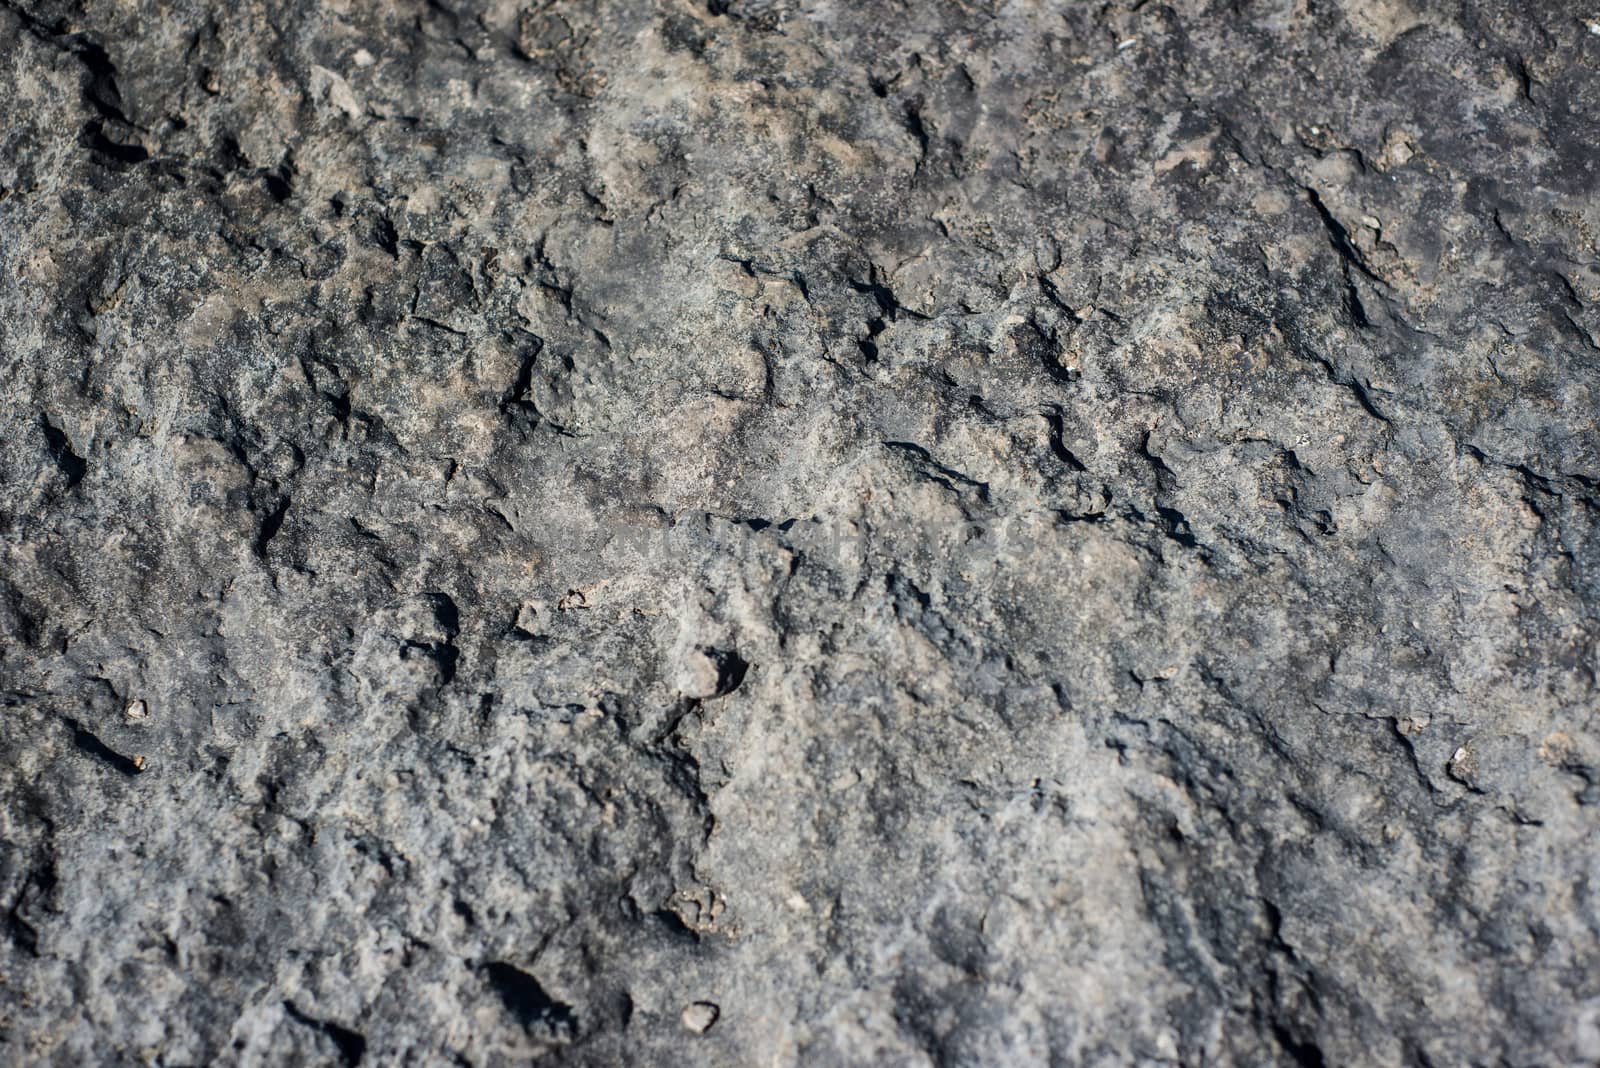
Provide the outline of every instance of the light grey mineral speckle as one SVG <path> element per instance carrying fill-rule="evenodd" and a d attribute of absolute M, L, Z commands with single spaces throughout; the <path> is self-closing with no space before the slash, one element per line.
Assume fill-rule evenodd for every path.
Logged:
<path fill-rule="evenodd" d="M 1562 1066 L 1600 1063 L 1600 149 L 1600 35 L 1569 0 L 243 0 L 0 0 L 0 1064 L 20 1065 L 1124 1066 Z"/>

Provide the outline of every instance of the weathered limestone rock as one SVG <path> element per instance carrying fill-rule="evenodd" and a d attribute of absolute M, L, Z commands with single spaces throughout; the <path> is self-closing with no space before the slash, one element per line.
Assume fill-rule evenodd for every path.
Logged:
<path fill-rule="evenodd" d="M 0 1063 L 63 1065 L 1579 1065 L 1600 1063 L 1600 435 L 1600 13 L 1563 0 L 528 0 L 268 1 L 0 0 Z"/>

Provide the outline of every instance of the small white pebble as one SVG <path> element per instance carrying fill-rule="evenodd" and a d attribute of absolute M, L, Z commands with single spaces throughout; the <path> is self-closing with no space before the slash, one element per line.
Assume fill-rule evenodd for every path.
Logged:
<path fill-rule="evenodd" d="M 1135 38 L 1128 38 L 1118 43 L 1116 47 L 1119 52 L 1130 48 L 1136 45 L 1139 39 Z"/>
<path fill-rule="evenodd" d="M 703 1001 L 695 1001 L 683 1009 L 681 1018 L 684 1027 L 690 1031 L 700 1035 L 712 1027 L 720 1016 L 720 1007 L 714 1003 Z"/>
<path fill-rule="evenodd" d="M 1590 34 L 1596 36 L 1600 36 L 1600 21 L 1590 21 L 1586 24 Z"/>

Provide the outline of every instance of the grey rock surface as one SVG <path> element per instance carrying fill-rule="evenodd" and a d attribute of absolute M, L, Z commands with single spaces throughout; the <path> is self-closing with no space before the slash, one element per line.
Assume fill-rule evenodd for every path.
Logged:
<path fill-rule="evenodd" d="M 1563 0 L 593 0 L 0 1 L 0 1063 L 63 1065 L 1551 1065 L 1600 1064 L 1600 436 L 1600 8 Z"/>

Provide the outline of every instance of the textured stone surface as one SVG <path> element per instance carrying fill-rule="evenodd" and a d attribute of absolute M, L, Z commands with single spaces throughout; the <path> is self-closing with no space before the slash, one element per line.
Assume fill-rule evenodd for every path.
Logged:
<path fill-rule="evenodd" d="M 0 1060 L 8 1064 L 1268 1065 L 1576 1065 L 1600 1063 L 1600 736 L 1596 736 L 1600 510 L 1600 12 L 1563 0 L 1191 0 L 1091 3 L 860 0 L 267 2 L 0 0 Z"/>

